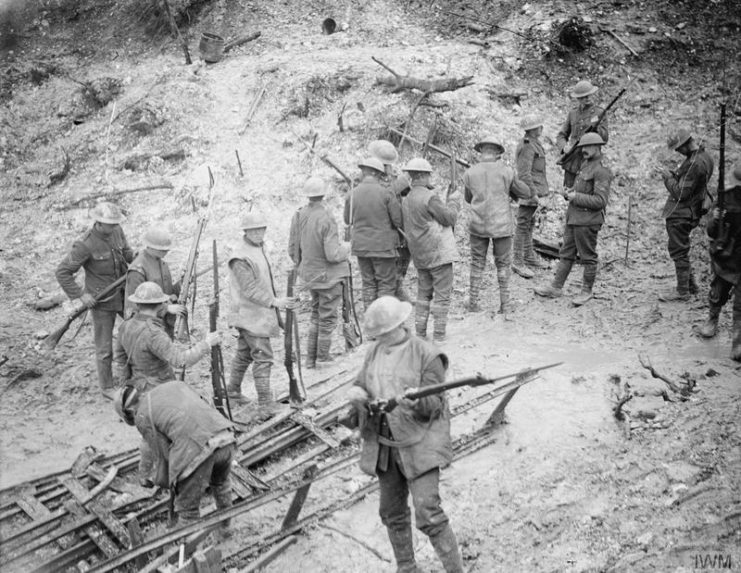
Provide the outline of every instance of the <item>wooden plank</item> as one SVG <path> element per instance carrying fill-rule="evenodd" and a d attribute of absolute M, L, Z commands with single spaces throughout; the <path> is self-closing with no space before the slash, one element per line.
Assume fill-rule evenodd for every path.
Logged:
<path fill-rule="evenodd" d="M 132 541 L 132 549 L 142 544 L 144 540 L 144 537 L 139 523 L 136 517 L 132 517 L 126 522 L 126 526 Z M 146 563 L 146 556 L 141 555 L 135 559 L 135 563 L 137 570 L 142 568 Z"/>
<path fill-rule="evenodd" d="M 92 513 L 96 515 L 99 519 L 114 536 L 122 543 L 125 548 L 131 548 L 131 540 L 127 529 L 117 518 L 113 516 L 112 512 L 96 501 L 87 501 L 89 497 L 89 491 L 74 477 L 64 478 L 63 482 L 77 501 L 81 503 L 85 501 L 87 506 Z"/>
<path fill-rule="evenodd" d="M 328 445 L 334 449 L 338 448 L 340 445 L 338 441 L 328 432 L 316 424 L 313 419 L 300 412 L 295 412 L 289 417 L 294 421 L 302 426 Z"/>
<path fill-rule="evenodd" d="M 504 418 L 504 411 L 507 405 L 514 395 L 519 389 L 519 387 L 516 387 L 505 394 L 504 396 L 490 416 L 487 420 L 485 424 L 491 426 L 498 425 L 502 423 Z"/>
<path fill-rule="evenodd" d="M 109 558 L 113 557 L 119 553 L 118 549 L 113 541 L 106 535 L 104 531 L 97 522 L 93 522 L 92 524 L 84 528 L 85 533 L 94 544 Z M 91 517 L 79 503 L 73 500 L 69 500 L 66 505 L 69 512 L 79 517 Z M 71 476 L 69 479 L 74 480 Z"/>
<path fill-rule="evenodd" d="M 231 472 L 235 476 L 250 488 L 246 495 L 242 496 L 243 498 L 251 496 L 252 490 L 263 491 L 269 491 L 270 487 L 266 483 L 256 476 L 249 470 L 238 464 L 233 464 Z"/>
<path fill-rule="evenodd" d="M 309 482 L 299 488 L 296 492 L 287 512 L 282 524 L 281 529 L 285 530 L 293 526 L 296 522 L 307 497 L 312 482 Z M 314 478 L 318 470 L 317 464 L 313 464 L 304 471 L 302 478 L 304 480 L 309 480 Z"/>

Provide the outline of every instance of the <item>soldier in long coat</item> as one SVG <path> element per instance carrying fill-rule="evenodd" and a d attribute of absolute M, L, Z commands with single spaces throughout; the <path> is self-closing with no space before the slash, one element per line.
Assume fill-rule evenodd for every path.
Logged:
<path fill-rule="evenodd" d="M 428 536 L 447 573 L 463 572 L 462 562 L 455 534 L 441 505 L 439 486 L 440 470 L 452 461 L 452 447 L 450 433 L 450 415 L 445 394 L 438 394 L 413 401 L 403 397 L 408 390 L 444 382 L 449 359 L 436 346 L 413 335 L 404 324 L 411 312 L 411 305 L 392 297 L 381 297 L 372 304 L 366 313 L 364 328 L 367 336 L 375 341 L 368 350 L 364 363 L 348 396 L 353 405 L 363 441 L 360 466 L 364 472 L 378 477 L 380 488 L 380 515 L 391 542 L 397 564 L 397 572 L 418 572 L 415 561 L 410 511 L 407 500 L 411 492 L 416 528 Z M 368 409 L 371 403 L 397 397 L 398 406 L 389 412 Z"/>

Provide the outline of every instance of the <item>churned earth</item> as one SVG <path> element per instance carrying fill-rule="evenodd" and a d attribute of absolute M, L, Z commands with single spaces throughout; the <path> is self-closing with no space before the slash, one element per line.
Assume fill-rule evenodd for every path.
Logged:
<path fill-rule="evenodd" d="M 472 145 L 482 133 L 500 136 L 511 163 L 524 114 L 542 114 L 550 183 L 558 190 L 561 176 L 552 144 L 568 106 L 568 88 L 583 77 L 600 86 L 603 104 L 631 79 L 631 87 L 610 118 L 610 140 L 604 154 L 615 176 L 607 221 L 600 235 L 601 266 L 593 301 L 577 309 L 568 300 L 579 288 L 579 268 L 572 272 L 564 298 L 552 302 L 534 296 L 533 285 L 550 280 L 553 268 L 540 271 L 532 281 L 513 277 L 514 321 L 500 318 L 495 273 L 488 273 L 485 312 L 464 312 L 468 286 L 467 212 L 455 228 L 460 251 L 446 351 L 451 359 L 450 379 L 481 372 L 491 376 L 563 360 L 516 394 L 493 444 L 444 470 L 442 497 L 470 571 L 694 571 L 715 560 L 741 569 L 741 369 L 730 358 L 730 308 L 724 309 L 717 338 L 703 341 L 692 331 L 704 318 L 709 272 L 702 226 L 693 235 L 701 292 L 688 303 L 660 304 L 655 295 L 674 280 L 659 213 L 666 195 L 656 168 L 680 163 L 664 146 L 667 130 L 679 124 L 690 124 L 717 161 L 718 117 L 724 57 L 729 111 L 727 165 L 739 159 L 738 46 L 727 40 L 739 31 L 739 9 L 731 2 L 584 2 L 577 8 L 594 41 L 584 52 L 573 53 L 553 43 L 555 29 L 577 10 L 570 2 L 503 3 L 494 8 L 475 2 L 250 2 L 215 1 L 194 15 L 187 32 L 195 62 L 187 67 L 174 39 L 147 36 L 135 17 L 135 2 L 89 2 L 46 3 L 26 25 L 17 45 L 2 52 L 0 160 L 0 363 L 0 476 L 2 488 L 68 467 L 87 444 L 110 453 L 137 447 L 137 431 L 124 425 L 97 392 L 90 324 L 72 339 L 76 324 L 52 353 L 42 350 L 42 339 L 63 321 L 65 308 L 37 311 L 32 305 L 59 292 L 53 270 L 73 241 L 89 227 L 87 196 L 167 183 L 173 187 L 125 194 L 115 198 L 129 216 L 123 227 L 135 249 L 148 226 L 166 226 L 177 244 L 167 258 L 175 274 L 181 273 L 199 216 L 209 213 L 199 268 L 208 267 L 211 241 L 217 240 L 222 259 L 238 234 L 238 220 L 247 208 L 263 213 L 269 222 L 267 241 L 278 289 L 283 291 L 290 262 L 286 250 L 291 214 L 302 205 L 301 184 L 310 174 L 321 174 L 334 188 L 328 200 L 339 220 L 345 182 L 301 142 L 306 141 L 352 176 L 368 142 L 406 121 L 420 94 L 392 93 L 375 79 L 388 73 L 371 60 L 372 55 L 400 73 L 428 79 L 474 76 L 473 86 L 431 96 L 441 107 L 419 107 L 407 135 L 422 142 L 435 125 L 433 143 L 473 162 Z M 310 528 L 267 569 L 271 571 L 394 571 L 393 557 L 377 512 L 377 493 Z M 254 30 L 262 37 L 231 51 L 216 65 L 198 61 L 197 40 L 203 30 L 232 38 Z M 564 204 L 557 194 L 544 202 L 538 234 L 558 241 Z M 198 339 L 207 327 L 206 304 L 213 281 L 208 274 L 200 279 L 192 322 Z M 474 13 L 528 38 L 500 29 L 477 32 L 443 10 Z M 483 425 L 493 406 L 483 406 L 453 425 L 454 436 Z M 639 355 L 677 385 L 692 381 L 694 391 L 683 397 L 640 366 Z M 414 541 L 424 571 L 441 570 L 429 543 L 419 534 Z M 449 161 L 432 153 L 437 188 L 448 188 Z M 345 378 L 360 366 L 363 346 L 333 367 Z M 209 390 L 208 365 L 198 364 L 187 380 L 203 391 Z M 348 25 L 335 35 L 322 35 L 320 22 L 329 15 Z M 281 344 L 276 339 L 275 387 L 285 388 Z M 94 103 L 82 95 L 80 81 L 106 87 Z M 634 394 L 618 422 L 612 410 L 626 391 Z M 217 182 L 213 202 L 207 206 L 209 167 Z M 408 142 L 400 149 L 403 161 L 421 152 Z M 235 525 L 240 533 L 257 535 L 246 517 Z M 235 340 L 227 335 L 223 353 L 228 366 Z M 341 478 L 349 484 L 364 479 L 356 469 Z M 247 111 L 264 88 L 252 120 Z M 611 30 L 639 55 L 600 29 Z M 459 390 L 450 400 L 461 402 L 467 394 Z M 239 548 L 238 533 L 226 549 Z M 309 374 L 308 383 L 327 374 Z M 71 161 L 63 177 L 65 153 Z"/>

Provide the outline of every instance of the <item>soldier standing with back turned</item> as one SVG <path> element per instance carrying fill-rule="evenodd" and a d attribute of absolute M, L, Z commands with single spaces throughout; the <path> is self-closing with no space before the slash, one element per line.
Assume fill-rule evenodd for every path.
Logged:
<path fill-rule="evenodd" d="M 117 290 L 104 300 L 96 302 L 94 297 L 127 272 L 127 263 L 132 261 L 134 255 L 119 224 L 125 219 L 117 205 L 107 202 L 101 202 L 91 212 L 95 224 L 82 239 L 74 243 L 71 250 L 58 266 L 56 272 L 56 277 L 60 285 L 69 298 L 91 309 L 94 333 L 96 363 L 99 385 L 103 396 L 108 399 L 113 399 L 114 383 L 112 370 L 113 354 L 113 333 L 116 317 L 123 314 L 123 288 Z M 76 282 L 74 277 L 81 267 L 85 269 L 85 285 L 82 289 Z"/>

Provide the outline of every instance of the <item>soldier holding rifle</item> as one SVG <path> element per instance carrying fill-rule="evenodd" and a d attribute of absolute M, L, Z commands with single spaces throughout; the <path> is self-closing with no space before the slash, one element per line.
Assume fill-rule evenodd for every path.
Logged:
<path fill-rule="evenodd" d="M 117 205 L 107 202 L 101 202 L 91 212 L 95 224 L 82 239 L 74 243 L 71 250 L 58 266 L 56 272 L 57 281 L 70 299 L 74 300 L 77 305 L 91 309 L 93 322 L 96 363 L 99 385 L 103 396 L 108 399 L 113 399 L 114 385 L 112 369 L 113 355 L 113 332 L 116 316 L 123 314 L 124 306 L 122 289 L 118 289 L 102 300 L 96 300 L 96 295 L 127 272 L 127 264 L 133 260 L 133 252 L 128 243 L 120 224 L 125 218 Z M 75 275 L 81 267 L 85 269 L 85 285 L 82 289 L 75 281 Z"/>

